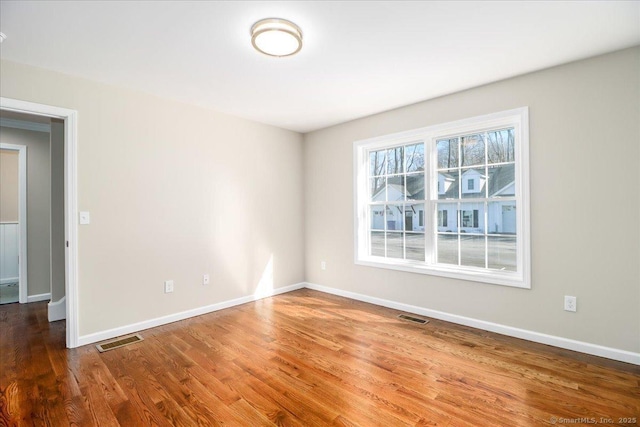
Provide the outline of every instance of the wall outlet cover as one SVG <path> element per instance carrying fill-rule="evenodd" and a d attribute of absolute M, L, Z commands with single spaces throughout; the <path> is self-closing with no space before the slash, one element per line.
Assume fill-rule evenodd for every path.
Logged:
<path fill-rule="evenodd" d="M 577 298 L 574 296 L 565 296 L 564 299 L 564 309 L 565 311 L 576 312 L 577 308 Z"/>
<path fill-rule="evenodd" d="M 174 290 L 174 284 L 173 280 L 169 280 L 164 282 L 164 292 L 167 293 L 172 293 Z"/>

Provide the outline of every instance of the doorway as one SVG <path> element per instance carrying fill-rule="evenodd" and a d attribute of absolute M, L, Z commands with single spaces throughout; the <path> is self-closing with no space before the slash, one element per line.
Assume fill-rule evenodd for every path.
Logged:
<path fill-rule="evenodd" d="M 26 147 L 24 146 L 0 143 L 0 197 L 1 201 L 0 206 L 0 304 L 14 303 L 19 302 L 23 303 L 27 302 L 26 252 L 26 200 L 25 196 L 26 188 Z M 19 263 L 22 258 L 23 264 Z"/>
<path fill-rule="evenodd" d="M 64 306 L 66 314 L 66 347 L 71 348 L 77 347 L 79 335 L 78 326 L 77 285 L 77 223 L 75 219 L 77 215 L 77 156 L 76 152 L 77 142 L 77 111 L 64 108 L 30 102 L 8 98 L 0 97 L 0 111 L 25 114 L 62 120 L 64 128 L 64 241 L 65 301 Z"/>
<path fill-rule="evenodd" d="M 413 231 L 413 212 L 411 211 L 405 211 L 405 230 L 412 231 Z"/>

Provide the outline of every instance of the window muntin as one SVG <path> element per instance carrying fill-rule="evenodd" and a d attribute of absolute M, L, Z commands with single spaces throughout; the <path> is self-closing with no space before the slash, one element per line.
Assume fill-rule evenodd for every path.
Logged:
<path fill-rule="evenodd" d="M 528 208 L 528 157 L 528 121 L 526 108 L 354 143 L 356 163 L 356 263 L 520 287 L 529 287 Z"/>

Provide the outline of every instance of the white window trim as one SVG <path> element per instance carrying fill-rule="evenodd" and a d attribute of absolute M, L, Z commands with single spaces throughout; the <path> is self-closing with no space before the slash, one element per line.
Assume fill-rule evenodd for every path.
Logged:
<path fill-rule="evenodd" d="M 354 142 L 354 264 L 451 278 L 530 289 L 531 287 L 530 232 L 529 157 L 529 130 L 528 107 L 514 109 L 495 113 L 368 139 Z M 517 160 L 515 167 L 517 204 L 517 261 L 518 271 L 512 272 L 479 269 L 474 267 L 448 266 L 441 264 L 430 264 L 408 260 L 368 256 L 368 219 L 367 183 L 369 159 L 366 152 L 379 148 L 425 141 L 425 233 L 435 234 L 434 227 L 437 220 L 437 211 L 431 213 L 431 199 L 433 191 L 437 192 L 437 173 L 432 167 L 435 148 L 434 139 L 503 127 L 513 126 L 518 143 L 515 147 L 515 155 Z M 426 247 L 427 259 L 431 258 L 430 247 Z M 428 173 L 430 180 L 426 179 Z"/>

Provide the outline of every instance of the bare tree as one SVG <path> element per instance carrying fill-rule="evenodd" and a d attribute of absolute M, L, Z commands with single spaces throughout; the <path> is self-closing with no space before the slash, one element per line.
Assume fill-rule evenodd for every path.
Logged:
<path fill-rule="evenodd" d="M 438 159 L 438 167 L 441 168 L 446 168 L 446 169 L 458 167 L 459 165 L 458 159 L 459 155 L 459 151 L 458 138 L 451 139 L 446 139 L 437 141 Z"/>
<path fill-rule="evenodd" d="M 420 171 L 424 170 L 424 145 L 420 144 L 405 147 L 406 161 L 406 172 L 415 171 Z"/>
<path fill-rule="evenodd" d="M 371 196 L 376 195 L 384 186 L 385 178 L 380 176 L 385 173 L 386 161 L 385 163 L 386 154 L 385 150 L 380 151 L 370 152 L 370 157 L 371 175 L 375 177 L 372 179 L 371 188 Z"/>
<path fill-rule="evenodd" d="M 486 144 L 487 157 L 486 161 L 490 164 L 499 163 L 506 163 L 515 161 L 515 137 L 513 129 L 503 129 L 480 134 L 464 136 L 459 138 L 445 139 L 437 141 L 438 157 L 438 167 L 441 169 L 455 168 L 461 166 L 480 165 L 485 163 L 485 146 Z"/>
<path fill-rule="evenodd" d="M 494 131 L 487 133 L 488 155 L 488 163 L 503 163 L 515 161 L 515 140 L 514 129 L 505 129 Z"/>

